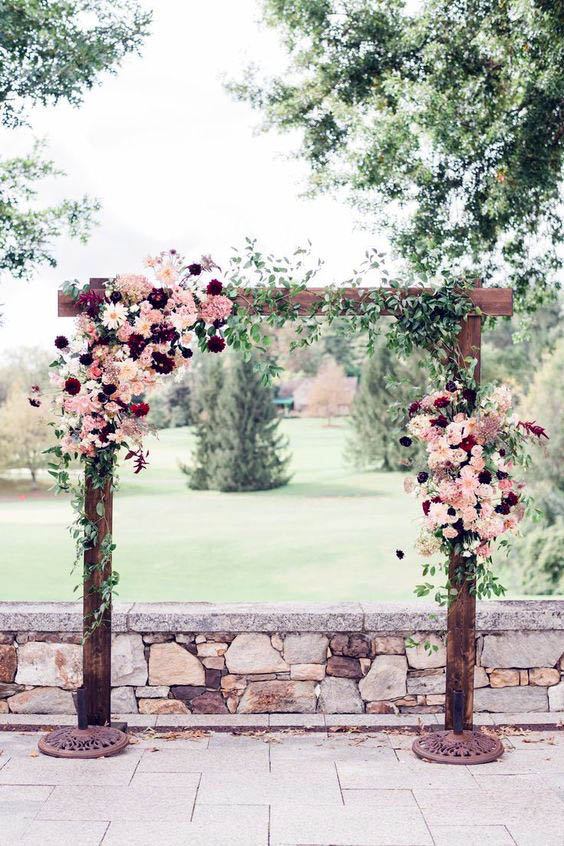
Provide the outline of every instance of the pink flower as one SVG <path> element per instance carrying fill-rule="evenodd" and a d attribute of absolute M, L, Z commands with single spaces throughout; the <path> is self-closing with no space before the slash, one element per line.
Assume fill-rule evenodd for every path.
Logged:
<path fill-rule="evenodd" d="M 458 535 L 458 531 L 451 526 L 448 526 L 442 530 L 442 533 L 445 538 L 450 539 L 456 538 Z"/>
<path fill-rule="evenodd" d="M 200 317 L 207 323 L 213 323 L 217 320 L 224 320 L 231 314 L 233 306 L 232 302 L 228 297 L 221 295 L 216 296 L 208 296 L 204 302 L 200 306 Z"/>
<path fill-rule="evenodd" d="M 513 486 L 512 480 L 508 478 L 499 480 L 498 485 L 499 489 L 505 492 L 508 492 L 512 490 Z"/>
<path fill-rule="evenodd" d="M 487 543 L 481 543 L 476 549 L 476 554 L 480 557 L 489 557 L 491 553 L 490 545 Z"/>

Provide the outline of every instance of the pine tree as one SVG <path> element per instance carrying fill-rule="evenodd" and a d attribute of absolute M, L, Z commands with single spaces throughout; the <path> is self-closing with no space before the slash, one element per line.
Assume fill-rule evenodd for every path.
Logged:
<path fill-rule="evenodd" d="M 409 364 L 404 364 L 381 342 L 376 348 L 373 355 L 365 362 L 361 375 L 360 384 L 352 406 L 351 415 L 352 433 L 346 448 L 346 457 L 354 465 L 363 468 L 381 469 L 387 471 L 406 469 L 406 461 L 412 462 L 416 456 L 415 447 L 409 449 L 409 454 L 398 442 L 399 434 L 390 414 L 391 406 L 395 403 L 409 404 L 410 398 L 409 385 L 424 385 L 424 379 L 419 366 L 413 358 Z M 406 384 L 401 383 L 390 387 L 387 382 L 407 379 Z"/>
<path fill-rule="evenodd" d="M 233 355 L 221 392 L 219 406 L 207 419 L 207 429 L 211 426 L 214 430 L 209 438 L 199 441 L 207 446 L 207 454 L 202 450 L 197 459 L 196 474 L 202 471 L 206 476 L 206 468 L 200 465 L 201 458 L 207 461 L 207 487 L 224 491 L 245 491 L 266 490 L 285 485 L 289 479 L 288 470 L 289 457 L 286 452 L 287 441 L 279 432 L 279 419 L 274 405 L 272 388 L 263 384 L 255 368 L 256 359 L 244 360 L 242 356 Z M 214 454 L 209 454 L 210 446 Z"/>
<path fill-rule="evenodd" d="M 193 489 L 204 490 L 214 486 L 210 484 L 215 462 L 215 455 L 219 445 L 218 417 L 221 404 L 221 396 L 225 378 L 223 363 L 220 357 L 212 355 L 205 355 L 201 361 L 196 386 L 195 398 L 193 402 L 193 413 L 196 420 L 195 428 L 196 446 L 193 461 L 190 465 L 182 465 L 181 469 L 188 477 L 188 486 Z"/>

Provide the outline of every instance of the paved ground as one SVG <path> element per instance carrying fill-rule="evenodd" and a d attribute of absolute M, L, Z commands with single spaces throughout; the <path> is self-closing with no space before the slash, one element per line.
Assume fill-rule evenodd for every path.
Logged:
<path fill-rule="evenodd" d="M 38 733 L 0 732 L 0 845 L 33 844 L 40 846 L 130 846 L 336 846 L 512 846 L 564 846 L 564 731 L 529 732 L 513 727 L 504 738 L 507 750 L 501 761 L 473 768 L 427 764 L 415 758 L 410 750 L 413 736 L 397 732 L 306 732 L 299 729 L 238 734 L 190 729 L 180 740 L 176 731 L 165 737 L 147 730 L 119 757 L 89 761 L 71 761 L 46 758 L 36 752 Z"/>

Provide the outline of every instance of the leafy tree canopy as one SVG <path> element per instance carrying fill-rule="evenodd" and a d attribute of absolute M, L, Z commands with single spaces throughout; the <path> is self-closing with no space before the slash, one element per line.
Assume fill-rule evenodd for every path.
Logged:
<path fill-rule="evenodd" d="M 118 3 L 105 0 L 0 0 L 0 15 L 2 22 L 0 37 L 0 104 L 2 124 L 12 126 L 27 120 L 26 111 L 30 106 L 55 104 L 63 99 L 75 106 L 81 104 L 85 90 L 93 86 L 103 71 L 113 72 L 126 54 L 139 48 L 148 31 L 151 15 L 141 9 L 138 3 L 124 0 Z"/>
<path fill-rule="evenodd" d="M 263 82 L 251 68 L 243 83 L 229 86 L 234 93 L 265 113 L 267 127 L 302 131 L 301 155 L 309 162 L 313 191 L 338 190 L 389 231 L 394 247 L 418 275 L 436 274 L 445 266 L 514 286 L 519 308 L 534 309 L 557 285 L 562 228 L 559 208 L 564 130 L 564 13 L 562 3 L 538 0 L 425 0 L 414 13 L 403 0 L 263 0 L 266 22 L 280 31 L 290 59 L 285 75 Z"/>
<path fill-rule="evenodd" d="M 125 55 L 138 49 L 147 33 L 150 17 L 135 1 L 112 3 L 106 0 L 0 0 L 0 124 L 7 129 L 29 123 L 29 110 L 38 105 L 54 105 L 63 99 L 75 106 L 81 103 L 85 91 L 93 86 L 104 71 L 114 72 Z M 86 197 L 62 202 L 42 208 L 38 200 L 38 185 L 43 178 L 64 175 L 44 153 L 43 144 L 37 143 L 28 154 L 9 159 L 0 159 L 0 272 L 5 271 L 17 278 L 28 278 L 39 265 L 56 265 L 52 244 L 63 232 L 85 241 L 92 226 L 100 203 Z"/>

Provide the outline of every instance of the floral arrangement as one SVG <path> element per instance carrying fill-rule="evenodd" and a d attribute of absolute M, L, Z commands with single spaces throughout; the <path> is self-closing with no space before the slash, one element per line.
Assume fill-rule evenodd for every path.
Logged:
<path fill-rule="evenodd" d="M 59 353 L 52 366 L 51 380 L 56 390 L 54 403 L 57 420 L 55 428 L 60 445 L 52 449 L 66 465 L 72 458 L 84 458 L 107 472 L 120 446 L 129 449 L 127 457 L 136 459 L 136 473 L 146 465 L 146 458 L 142 450 L 143 437 L 148 432 L 147 415 L 151 407 L 146 399 L 162 377 L 181 370 L 188 365 L 196 343 L 203 349 L 213 353 L 220 353 L 226 347 L 221 329 L 233 309 L 232 301 L 224 295 L 222 282 L 211 276 L 218 268 L 208 256 L 188 265 L 174 249 L 146 259 L 146 265 L 154 274 L 155 282 L 142 275 L 120 275 L 106 283 L 104 290 L 74 291 L 79 310 L 73 341 L 59 335 L 54 341 Z M 41 403 L 37 392 L 34 388 L 30 400 L 34 406 Z M 110 453 L 111 459 L 104 460 L 103 453 Z"/>
<path fill-rule="evenodd" d="M 526 441 L 532 438 L 549 438 L 543 428 L 534 422 L 524 422 L 511 412 L 512 396 L 508 386 L 486 387 L 478 394 L 458 381 L 448 381 L 444 389 L 430 393 L 408 406 L 408 433 L 399 442 L 408 449 L 416 439 L 426 446 L 427 467 L 405 481 L 405 489 L 420 499 L 423 515 L 423 524 L 416 546 L 418 553 L 426 558 L 440 552 L 446 557 L 445 570 L 453 554 L 460 560 L 461 578 L 475 579 L 477 596 L 502 595 L 505 591 L 491 571 L 493 543 L 503 535 L 514 530 L 525 514 L 527 500 L 523 483 L 513 478 L 514 466 L 527 463 Z M 453 585 L 447 585 L 445 593 L 437 592 L 436 599 L 444 604 Z M 423 575 L 435 575 L 436 567 L 429 563 L 423 567 Z M 434 586 L 426 583 L 417 589 L 418 595 L 426 595 Z"/>

